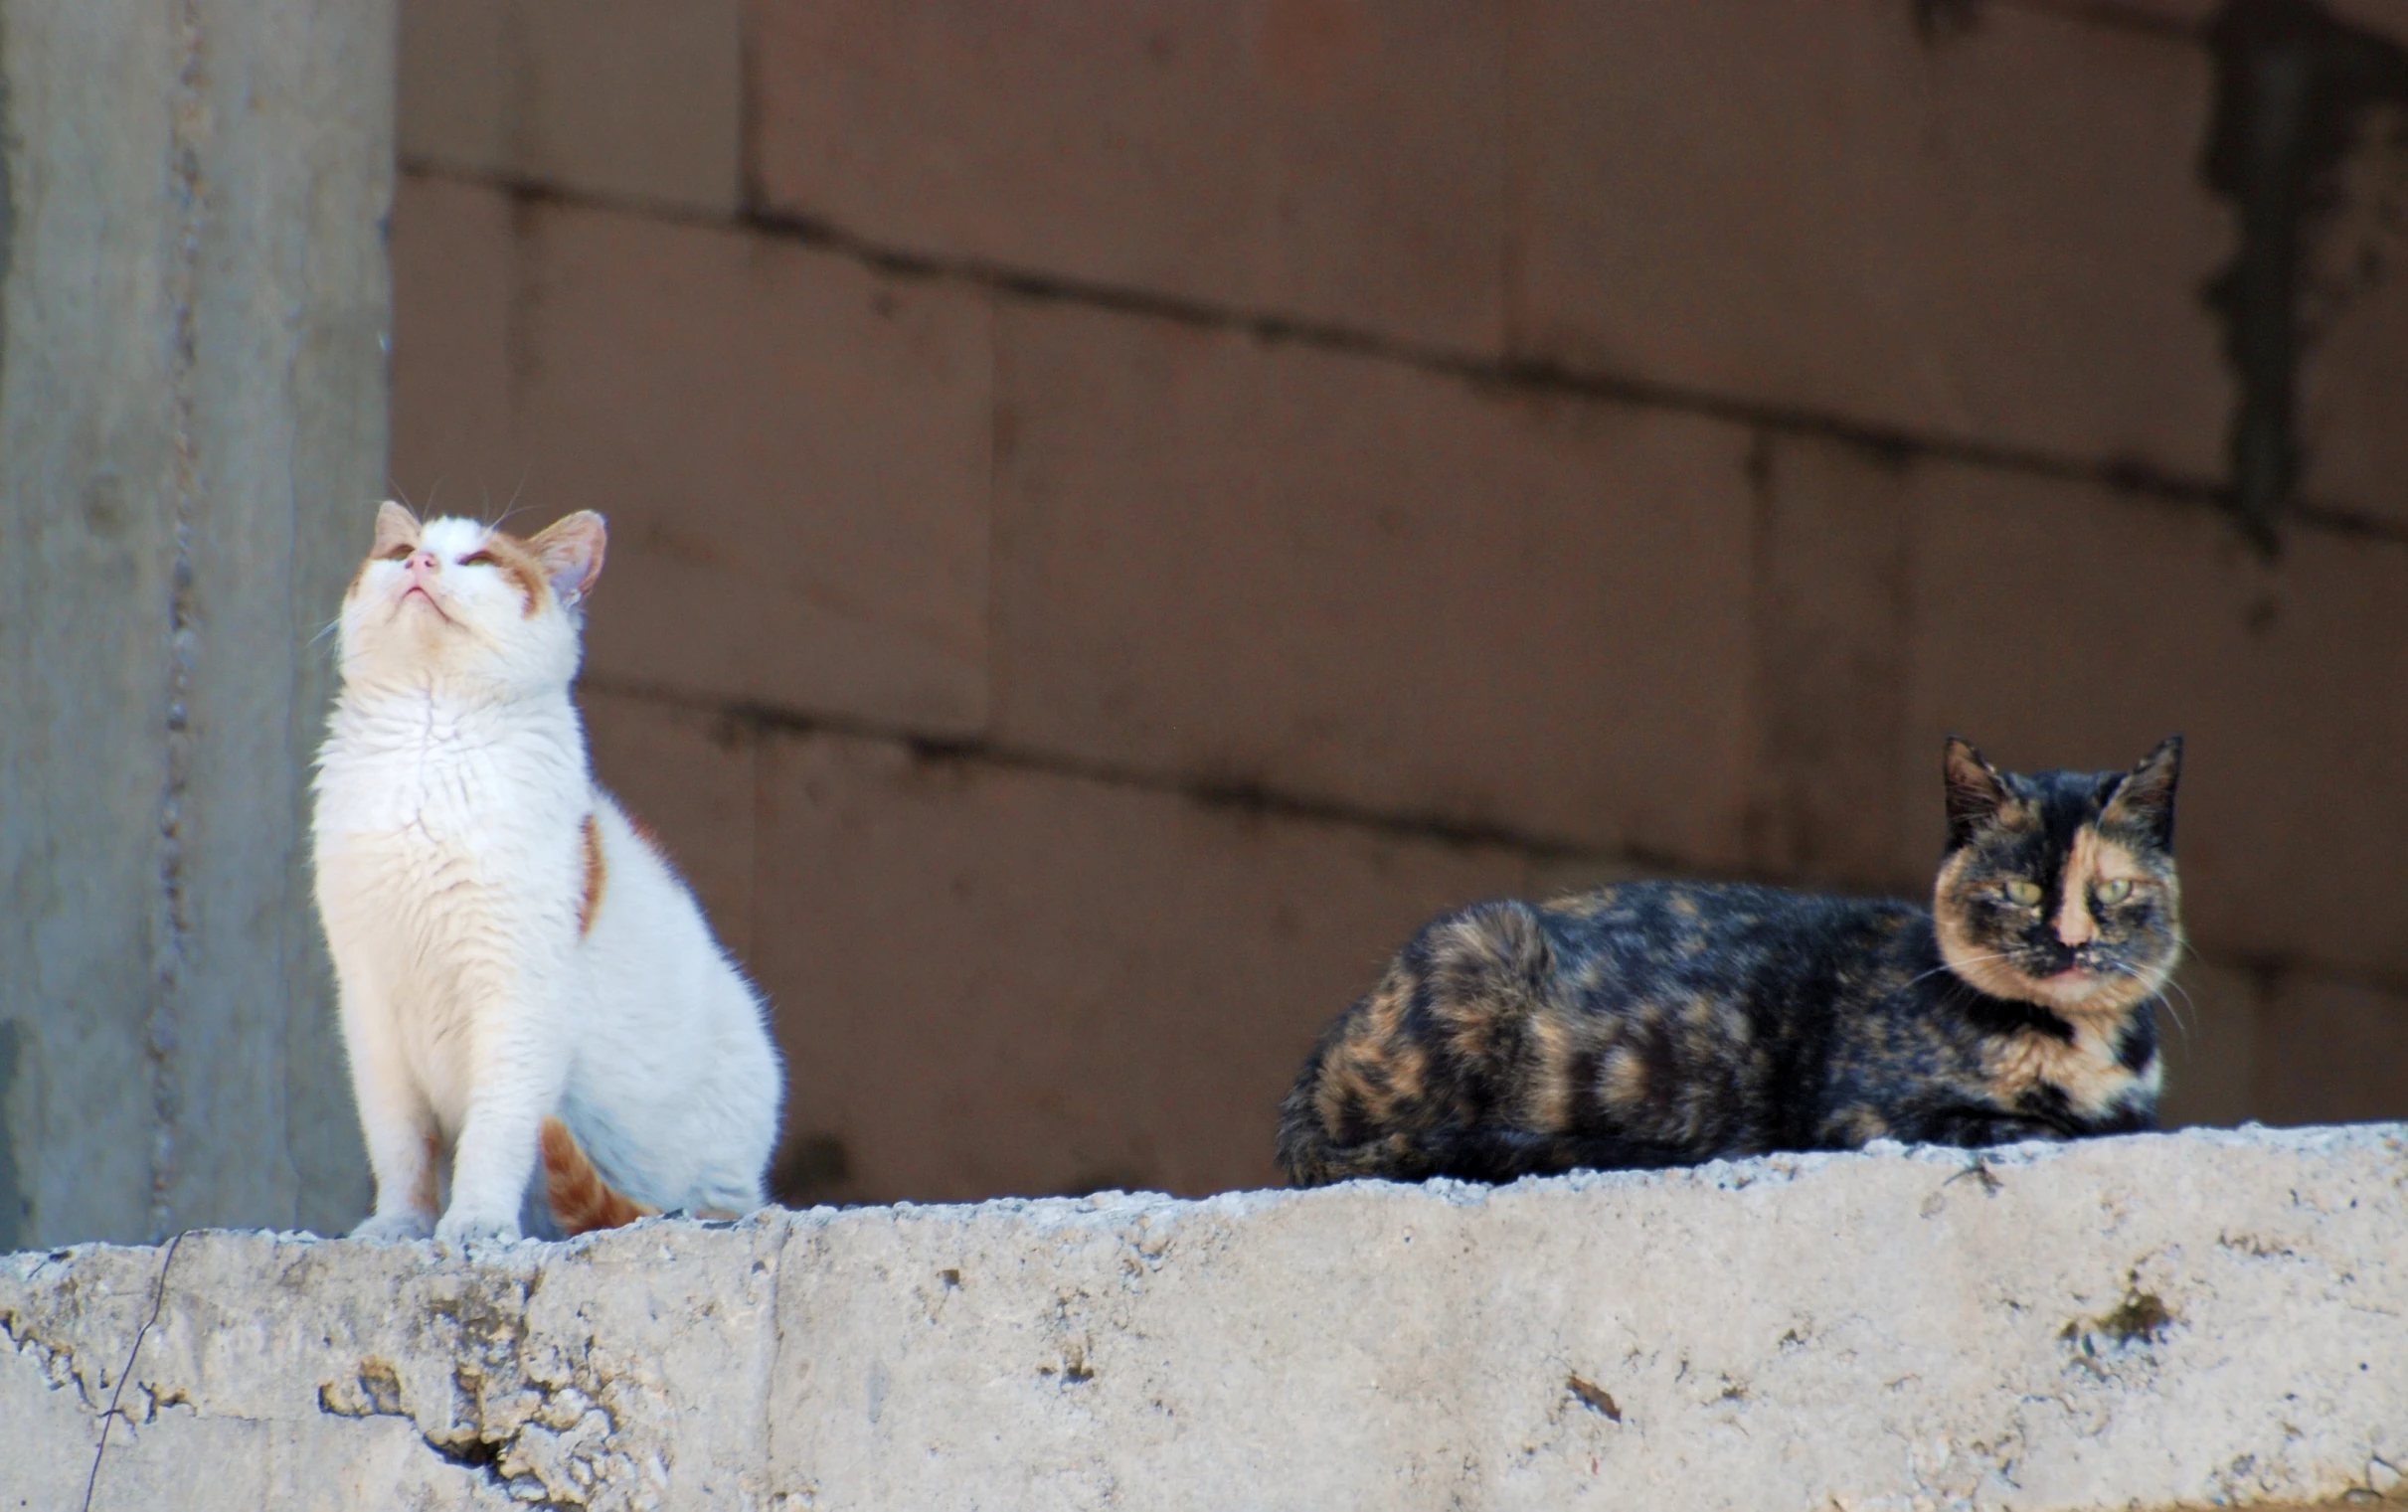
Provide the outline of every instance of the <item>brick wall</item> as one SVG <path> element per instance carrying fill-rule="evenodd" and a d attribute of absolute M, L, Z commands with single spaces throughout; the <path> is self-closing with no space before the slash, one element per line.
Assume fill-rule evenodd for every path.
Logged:
<path fill-rule="evenodd" d="M 2299 234 L 2298 481 L 2263 552 L 2228 481 L 2228 436 L 2246 388 L 2205 290 L 2242 252 L 2239 205 L 2202 168 L 2220 110 L 2215 16 L 2184 2 L 1290 1 L 406 0 L 395 252 L 395 485 L 441 510 L 606 511 L 613 554 L 591 628 L 587 700 L 602 774 L 660 829 L 776 1006 L 794 1089 L 779 1187 L 788 1198 L 951 1198 L 1121 1185 L 1194 1192 L 1268 1181 L 1271 1111 L 1308 1041 L 1422 916 L 1474 897 L 1647 871 L 1925 891 L 1940 835 L 1937 749 L 1956 730 L 2007 765 L 2123 765 L 2170 730 L 2190 736 L 2181 842 L 2195 943 L 2169 1111 L 2188 1120 L 2408 1114 L 2408 507 L 2390 464 L 2408 432 L 2408 280 L 2388 280 L 2407 160 L 2378 101 L 2316 182 L 2334 189 Z M 2408 6 L 2359 0 L 2346 23 L 2408 37 Z"/>

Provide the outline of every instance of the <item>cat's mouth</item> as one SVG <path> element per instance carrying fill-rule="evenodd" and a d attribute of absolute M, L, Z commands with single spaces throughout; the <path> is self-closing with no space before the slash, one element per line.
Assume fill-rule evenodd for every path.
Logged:
<path fill-rule="evenodd" d="M 448 622 L 450 617 L 441 607 L 432 594 L 423 584 L 413 583 L 399 597 L 396 608 L 397 617 L 415 598 L 422 601 L 441 618 Z"/>
<path fill-rule="evenodd" d="M 2121 979 L 2126 973 L 2107 963 L 2076 960 L 2055 967 L 2027 972 L 2026 977 L 2041 999 L 2056 1008 L 2072 1010 L 2091 1005 L 2119 1005 L 2125 994 L 2119 990 Z"/>

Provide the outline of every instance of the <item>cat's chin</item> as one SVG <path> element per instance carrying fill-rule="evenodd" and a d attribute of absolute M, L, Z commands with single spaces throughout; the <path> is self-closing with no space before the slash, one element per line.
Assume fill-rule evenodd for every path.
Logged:
<path fill-rule="evenodd" d="M 2045 977 L 2023 979 L 2029 988 L 2025 996 L 2066 1013 L 2118 1011 L 2129 1004 L 2129 993 L 2118 990 L 2124 979 L 2109 974 L 2078 967 L 2070 967 Z"/>
<path fill-rule="evenodd" d="M 431 613 L 438 621 L 450 623 L 453 617 L 446 612 L 430 591 L 422 587 L 414 586 L 404 591 L 398 600 L 394 611 L 396 619 L 408 612 L 423 611 Z"/>

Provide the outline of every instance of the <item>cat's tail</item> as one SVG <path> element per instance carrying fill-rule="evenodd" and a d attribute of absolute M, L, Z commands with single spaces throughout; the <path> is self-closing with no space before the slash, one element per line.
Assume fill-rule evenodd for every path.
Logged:
<path fill-rule="evenodd" d="M 549 1205 L 563 1235 L 572 1236 L 625 1225 L 645 1217 L 656 1216 L 659 1210 L 633 1201 L 609 1186 L 565 1123 L 557 1117 L 546 1117 L 541 1128 L 541 1148 L 545 1170 Z"/>

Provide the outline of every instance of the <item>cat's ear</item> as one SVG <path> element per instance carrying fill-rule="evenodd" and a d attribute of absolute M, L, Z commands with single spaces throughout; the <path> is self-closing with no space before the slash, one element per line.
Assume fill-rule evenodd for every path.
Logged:
<path fill-rule="evenodd" d="M 2172 837 L 2173 808 L 2183 743 L 2179 735 L 2166 738 L 2121 779 L 2101 815 L 2101 824 L 2131 827 L 2150 836 L 2158 847 L 2170 847 Z"/>
<path fill-rule="evenodd" d="M 1965 740 L 1951 735 L 1946 743 L 1944 763 L 1950 848 L 1960 847 L 1992 822 L 2011 799 L 1997 771 Z"/>
<path fill-rule="evenodd" d="M 563 605 L 574 607 L 585 597 L 602 572 L 606 544 L 606 523 L 601 514 L 588 510 L 569 514 L 537 534 L 528 544 Z"/>
<path fill-rule="evenodd" d="M 380 505 L 376 518 L 374 538 L 370 554 L 372 558 L 383 559 L 397 552 L 416 548 L 422 529 L 421 521 L 408 507 L 389 499 Z"/>

